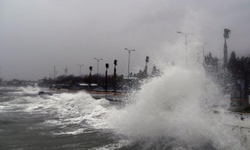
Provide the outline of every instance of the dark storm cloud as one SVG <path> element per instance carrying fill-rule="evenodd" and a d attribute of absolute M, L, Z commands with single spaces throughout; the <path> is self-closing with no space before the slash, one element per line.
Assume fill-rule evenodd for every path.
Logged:
<path fill-rule="evenodd" d="M 79 75 L 79 69 L 76 64 L 84 64 L 83 71 L 84 75 L 88 73 L 88 68 L 91 64 L 96 72 L 96 64 L 95 57 L 104 59 L 100 64 L 100 72 L 104 72 L 104 64 L 107 63 L 113 64 L 113 59 L 118 59 L 118 74 L 126 74 L 127 68 L 127 53 L 123 48 L 137 49 L 132 55 L 132 64 L 143 67 L 144 60 L 147 55 L 157 50 L 160 44 L 167 42 L 173 45 L 180 36 L 175 31 L 189 29 L 192 23 L 198 25 L 200 29 L 200 33 L 195 33 L 196 37 L 207 42 L 207 49 L 221 56 L 222 54 L 221 50 L 223 46 L 223 29 L 228 28 L 233 31 L 228 41 L 229 51 L 235 50 L 239 55 L 249 54 L 250 47 L 248 43 L 250 32 L 248 25 L 250 24 L 249 9 L 250 3 L 246 0 L 239 1 L 237 0 L 230 1 L 225 0 L 219 1 L 181 0 L 177 1 L 171 0 L 138 0 L 134 1 L 130 0 L 126 1 L 118 0 L 76 0 L 72 1 L 66 0 L 28 0 L 24 1 L 6 0 L 0 0 L 0 66 L 2 66 L 0 76 L 7 80 L 14 78 L 23 79 L 37 79 L 49 76 L 53 71 L 54 64 L 57 68 L 59 75 L 64 73 L 63 68 L 68 66 L 70 74 Z M 192 15 L 188 15 L 187 9 L 194 11 L 199 19 L 194 21 Z M 182 21 L 186 19 L 190 21 Z"/>

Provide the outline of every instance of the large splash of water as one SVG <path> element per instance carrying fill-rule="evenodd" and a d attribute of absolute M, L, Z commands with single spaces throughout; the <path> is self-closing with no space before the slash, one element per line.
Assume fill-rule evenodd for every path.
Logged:
<path fill-rule="evenodd" d="M 41 92 L 41 89 L 37 86 L 32 87 L 34 86 L 28 86 L 26 87 L 21 87 L 17 89 L 19 90 L 24 94 L 38 94 L 40 90 Z"/>
<path fill-rule="evenodd" d="M 140 91 L 135 91 L 130 98 L 128 103 L 123 109 L 110 108 L 103 119 L 107 128 L 113 128 L 115 133 L 127 139 L 128 143 L 126 143 L 128 149 L 207 149 L 230 150 L 241 149 L 243 150 L 250 149 L 250 143 L 249 128 L 250 120 L 243 121 L 235 117 L 227 110 L 230 106 L 230 96 L 223 93 L 220 86 L 206 73 L 202 65 L 202 57 L 197 57 L 197 47 L 200 43 L 195 40 L 189 44 L 187 53 L 185 47 L 180 40 L 176 42 L 180 44 L 169 45 L 157 54 L 154 54 L 156 60 L 161 60 L 153 63 L 157 63 L 162 72 L 161 76 L 149 80 L 142 85 Z M 173 61 L 175 65 L 170 65 Z M 244 126 L 241 122 L 245 122 Z M 167 58 L 168 62 L 165 61 Z"/>
<path fill-rule="evenodd" d="M 113 110 L 109 112 L 107 122 L 110 127 L 115 128 L 117 133 L 124 135 L 133 142 L 142 142 L 141 148 L 146 149 L 156 148 L 163 149 L 173 149 L 177 148 L 190 149 L 244 149 L 239 139 L 232 133 L 232 128 L 224 124 L 221 120 L 226 112 L 225 107 L 227 103 L 228 99 L 223 96 L 219 91 L 219 87 L 206 77 L 204 71 L 197 69 L 190 70 L 177 66 L 166 69 L 161 77 L 155 78 L 147 84 L 143 85 L 141 90 L 137 92 L 133 98 L 133 103 L 129 104 L 124 108 L 120 110 Z"/>

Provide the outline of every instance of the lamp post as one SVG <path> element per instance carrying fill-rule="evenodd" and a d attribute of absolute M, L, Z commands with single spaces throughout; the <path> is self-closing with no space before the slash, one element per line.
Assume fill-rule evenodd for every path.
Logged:
<path fill-rule="evenodd" d="M 81 64 L 77 64 L 79 67 L 79 76 L 83 75 L 82 74 L 81 71 L 81 67 L 85 65 L 83 64 L 79 65 Z"/>
<path fill-rule="evenodd" d="M 56 80 L 57 75 L 58 71 L 56 71 L 56 66 L 54 66 L 54 80 Z"/>
<path fill-rule="evenodd" d="M 98 86 L 98 82 L 99 74 L 98 76 L 99 70 L 99 61 L 104 59 L 93 58 L 97 60 L 97 78 L 96 81 Z"/>
<path fill-rule="evenodd" d="M 223 35 L 225 40 L 224 47 L 224 67 L 228 66 L 227 65 L 227 44 L 226 39 L 229 39 L 229 34 L 230 36 L 231 30 L 226 28 L 224 30 L 224 35 Z"/>
<path fill-rule="evenodd" d="M 92 72 L 93 67 L 91 65 L 89 68 L 90 72 L 89 77 L 89 86 L 91 86 L 92 78 L 91 72 Z"/>
<path fill-rule="evenodd" d="M 107 80 L 108 76 L 108 72 L 109 64 L 107 62 L 105 66 L 106 66 L 105 80 L 105 89 L 106 93 L 108 89 L 108 78 Z"/>
<path fill-rule="evenodd" d="M 114 60 L 114 92 L 116 92 L 116 70 L 117 60 Z"/>
<path fill-rule="evenodd" d="M 145 77 L 149 76 L 148 75 L 147 71 L 148 69 L 147 65 L 149 61 L 149 56 L 146 56 L 146 60 L 145 73 Z"/>
<path fill-rule="evenodd" d="M 180 31 L 177 31 L 177 33 L 182 34 L 185 36 L 185 43 L 186 47 L 185 45 L 186 53 L 186 68 L 188 66 L 187 63 L 188 62 L 187 57 L 187 43 L 188 45 L 187 41 L 187 37 L 188 35 L 192 35 L 192 33 L 184 33 Z"/>
<path fill-rule="evenodd" d="M 65 72 L 66 77 L 67 75 L 68 69 L 66 65 L 66 68 L 63 68 Z"/>
<path fill-rule="evenodd" d="M 129 80 L 130 73 L 129 68 L 130 70 L 130 52 L 132 51 L 136 51 L 133 49 L 131 50 L 126 48 L 124 49 L 127 50 L 129 52 L 128 55 L 128 78 Z"/>

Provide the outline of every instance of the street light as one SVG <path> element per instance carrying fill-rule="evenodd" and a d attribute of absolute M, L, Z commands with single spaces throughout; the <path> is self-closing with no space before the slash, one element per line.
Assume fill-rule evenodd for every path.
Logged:
<path fill-rule="evenodd" d="M 83 75 L 82 74 L 81 71 L 81 67 L 85 65 L 83 64 L 79 65 L 81 64 L 76 64 L 79 66 L 80 70 L 78 71 L 80 71 L 80 75 L 79 76 Z"/>
<path fill-rule="evenodd" d="M 109 64 L 107 62 L 105 66 L 106 66 L 105 80 L 105 90 L 107 93 L 108 87 L 108 78 L 107 80 L 108 72 Z"/>
<path fill-rule="evenodd" d="M 98 82 L 99 74 L 98 76 L 99 70 L 99 61 L 104 59 L 93 58 L 97 60 L 97 80 L 96 81 L 98 86 Z"/>
<path fill-rule="evenodd" d="M 66 77 L 67 75 L 67 73 L 68 69 L 66 65 L 66 68 L 63 68 L 65 72 Z"/>
<path fill-rule="evenodd" d="M 187 34 L 180 31 L 177 31 L 177 33 L 182 34 L 185 36 L 185 40 L 186 50 L 186 68 L 187 66 L 187 36 L 190 35 L 194 35 L 191 33 L 187 33 Z"/>
<path fill-rule="evenodd" d="M 56 80 L 57 73 L 60 71 L 56 71 L 56 66 L 54 66 L 54 80 Z"/>
<path fill-rule="evenodd" d="M 129 73 L 130 66 L 130 52 L 132 51 L 136 51 L 134 49 L 130 50 L 126 48 L 124 49 L 127 50 L 129 52 L 128 61 L 128 78 L 129 80 L 130 72 Z"/>

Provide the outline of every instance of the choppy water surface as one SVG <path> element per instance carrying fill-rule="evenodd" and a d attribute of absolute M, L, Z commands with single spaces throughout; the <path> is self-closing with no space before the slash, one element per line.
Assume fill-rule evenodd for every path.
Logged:
<path fill-rule="evenodd" d="M 103 107 L 99 105 L 101 101 L 104 107 L 107 101 L 103 100 L 98 101 L 94 99 L 89 95 L 85 93 L 69 94 L 59 94 L 51 96 L 46 95 L 38 96 L 39 88 L 23 88 L 19 90 L 14 89 L 12 93 L 10 88 L 7 93 L 5 89 L 0 99 L 0 145 L 1 149 L 76 149 L 87 149 L 103 147 L 110 144 L 116 143 L 117 139 L 113 136 L 111 132 L 105 129 L 95 128 L 92 124 L 93 120 L 100 118 L 105 111 Z M 27 94 L 31 96 L 23 96 Z"/>
<path fill-rule="evenodd" d="M 226 95 L 222 95 L 219 87 L 206 77 L 203 71 L 199 69 L 190 70 L 176 66 L 165 69 L 161 77 L 153 78 L 142 86 L 140 91 L 135 91 L 130 98 L 119 102 L 110 102 L 104 99 L 96 100 L 88 94 L 84 92 L 72 93 L 65 93 L 39 96 L 38 92 L 45 89 L 41 89 L 37 87 L 15 88 L 11 88 L 1 87 L 0 108 L 0 148 L 5 150 L 10 149 L 53 149 L 57 150 L 66 149 L 122 149 L 126 150 L 139 149 L 194 150 L 206 149 L 209 150 L 246 150 L 250 148 L 249 144 L 250 136 L 250 120 L 247 115 L 234 114 L 227 111 L 229 106 L 230 98 Z"/>

